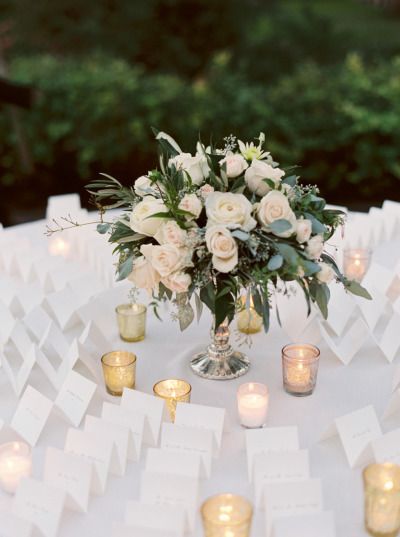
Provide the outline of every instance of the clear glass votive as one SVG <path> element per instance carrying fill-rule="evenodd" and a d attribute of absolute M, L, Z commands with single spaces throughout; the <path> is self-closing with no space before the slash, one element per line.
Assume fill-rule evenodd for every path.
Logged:
<path fill-rule="evenodd" d="M 367 249 L 358 248 L 360 249 L 345 249 L 343 256 L 343 271 L 345 276 L 350 280 L 354 280 L 360 283 L 363 279 L 369 268 L 371 262 L 372 254 L 372 250 Z"/>
<path fill-rule="evenodd" d="M 0 445 L 0 484 L 2 489 L 7 493 L 14 494 L 19 484 L 22 479 L 30 476 L 32 472 L 32 455 L 30 446 L 27 443 L 18 441 L 11 442 Z"/>
<path fill-rule="evenodd" d="M 105 354 L 101 357 L 103 372 L 106 388 L 108 393 L 115 396 L 121 396 L 124 388 L 128 388 L 132 389 L 135 387 L 136 373 L 136 355 L 130 352 L 124 351 L 112 351 Z"/>
<path fill-rule="evenodd" d="M 247 334 L 253 334 L 258 332 L 261 330 L 263 323 L 263 319 L 257 312 L 254 307 L 254 303 L 251 297 L 250 298 L 249 308 L 246 308 L 246 296 L 241 296 L 239 303 L 240 308 L 236 315 L 237 328 L 241 332 Z"/>
<path fill-rule="evenodd" d="M 282 359 L 283 385 L 286 392 L 292 395 L 299 396 L 306 396 L 312 394 L 316 384 L 318 369 L 320 352 L 318 348 L 310 344 L 288 344 L 282 350 Z"/>
<path fill-rule="evenodd" d="M 145 305 L 134 303 L 129 304 L 123 304 L 116 307 L 117 320 L 121 339 L 128 342 L 137 342 L 143 340 L 145 337 L 147 309 Z"/>
<path fill-rule="evenodd" d="M 205 537 L 249 537 L 251 527 L 253 512 L 253 508 L 250 502 L 244 498 L 240 496 L 232 494 L 222 494 L 211 497 L 204 502 L 201 507 L 201 513 Z"/>
<path fill-rule="evenodd" d="M 400 529 L 400 466 L 390 463 L 384 463 L 382 464 L 372 464 L 366 467 L 363 472 L 365 503 L 365 527 L 369 534 L 375 537 L 393 537 L 397 536 Z"/>
<path fill-rule="evenodd" d="M 265 384 L 249 382 L 241 385 L 238 389 L 237 396 L 238 412 L 241 425 L 247 428 L 259 428 L 265 426 L 267 417 L 269 396 L 268 389 Z"/>
<path fill-rule="evenodd" d="M 166 401 L 167 408 L 172 422 L 175 422 L 176 407 L 178 402 L 190 403 L 191 385 L 184 380 L 178 379 L 166 379 L 158 382 L 153 386 L 153 391 L 156 396 L 162 398 Z"/>

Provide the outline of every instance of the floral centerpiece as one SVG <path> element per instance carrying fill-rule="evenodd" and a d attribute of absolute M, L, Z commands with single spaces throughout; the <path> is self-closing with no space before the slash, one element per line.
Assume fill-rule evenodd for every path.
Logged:
<path fill-rule="evenodd" d="M 132 186 L 127 187 L 107 174 L 87 187 L 101 213 L 101 223 L 96 227 L 100 233 L 107 234 L 119 257 L 117 271 L 119 280 L 128 278 L 135 287 L 148 290 L 156 303 L 167 299 L 175 303 L 181 328 L 186 328 L 194 319 L 194 305 L 200 316 L 203 303 L 214 315 L 213 344 L 193 359 L 191 365 L 198 374 L 210 378 L 231 378 L 244 373 L 248 367 L 248 357 L 230 348 L 228 326 L 234 317 L 239 297 L 246 293 L 246 308 L 251 304 L 263 319 L 265 332 L 269 330 L 272 293 L 278 288 L 284 289 L 288 282 L 297 282 L 302 290 L 310 312 L 312 303 L 316 303 L 326 319 L 329 294 L 328 284 L 334 279 L 350 292 L 368 298 L 369 294 L 356 282 L 345 278 L 330 255 L 324 252 L 324 244 L 345 221 L 342 211 L 328 209 L 316 186 L 304 186 L 299 183 L 299 177 L 279 167 L 265 147 L 265 138 L 262 132 L 255 142 L 245 143 L 232 136 L 225 138 L 222 147 L 206 146 L 199 142 L 194 155 L 182 151 L 178 144 L 166 133 L 155 132 L 159 147 L 159 167 L 138 178 Z M 104 222 L 103 215 L 110 208 L 125 209 L 114 222 Z"/>

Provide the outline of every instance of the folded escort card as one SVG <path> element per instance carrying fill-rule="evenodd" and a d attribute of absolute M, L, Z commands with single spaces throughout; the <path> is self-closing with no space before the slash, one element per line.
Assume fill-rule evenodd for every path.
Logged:
<path fill-rule="evenodd" d="M 400 429 L 396 429 L 377 438 L 371 442 L 371 447 L 375 462 L 380 463 L 387 462 L 391 462 L 396 464 L 400 464 Z"/>
<path fill-rule="evenodd" d="M 76 372 L 71 370 L 60 390 L 54 404 L 70 422 L 75 427 L 79 426 L 84 416 L 97 388 L 97 385 L 85 377 Z"/>
<path fill-rule="evenodd" d="M 0 298 L 0 317 L 1 321 L 0 326 L 0 344 L 4 344 L 9 338 L 15 325 L 16 321 L 12 314 L 10 312 L 8 307 L 3 303 Z"/>
<path fill-rule="evenodd" d="M 143 440 L 145 418 L 143 414 L 129 410 L 115 404 L 107 402 L 103 402 L 102 413 L 101 417 L 106 422 L 110 422 L 128 428 L 130 435 L 129 434 L 128 451 L 128 459 L 134 461 L 138 461 L 140 458 Z"/>
<path fill-rule="evenodd" d="M 201 456 L 199 454 L 187 452 L 179 452 L 155 448 L 148 448 L 147 452 L 145 470 L 149 472 L 164 474 L 179 475 L 187 476 L 199 480 L 201 472 L 202 462 Z"/>
<path fill-rule="evenodd" d="M 11 428 L 13 429 L 32 446 L 35 446 L 45 425 L 53 407 L 53 402 L 31 386 L 28 385 L 18 405 L 11 422 Z"/>
<path fill-rule="evenodd" d="M 158 505 L 136 501 L 127 502 L 125 513 L 125 522 L 131 529 L 131 535 L 146 535 L 145 531 L 153 531 L 154 536 L 163 537 L 167 534 L 176 537 L 183 537 L 185 532 L 185 510 L 182 506 L 166 505 Z"/>
<path fill-rule="evenodd" d="M 274 521 L 273 528 L 272 537 L 336 537 L 336 533 L 333 512 L 325 511 L 324 512 L 279 518 Z"/>
<path fill-rule="evenodd" d="M 8 512 L 0 512 L 0 537 L 32 537 L 33 528 L 31 523 L 7 511 Z"/>

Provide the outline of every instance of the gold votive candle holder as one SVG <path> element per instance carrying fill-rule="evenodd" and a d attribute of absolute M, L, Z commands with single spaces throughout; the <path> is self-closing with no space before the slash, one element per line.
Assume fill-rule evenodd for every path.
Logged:
<path fill-rule="evenodd" d="M 232 494 L 221 494 L 209 498 L 201 505 L 201 513 L 205 537 L 249 537 L 251 527 L 253 512 L 253 508 L 250 502 L 241 496 Z"/>
<path fill-rule="evenodd" d="M 172 422 L 176 421 L 175 420 L 177 402 L 189 403 L 191 394 L 191 385 L 184 380 L 178 379 L 166 379 L 158 382 L 153 386 L 153 391 L 156 396 L 164 399 Z"/>
<path fill-rule="evenodd" d="M 118 326 L 121 339 L 128 342 L 137 342 L 145 339 L 147 309 L 145 305 L 136 303 L 130 303 L 128 304 L 122 304 L 116 307 L 116 313 Z"/>
<path fill-rule="evenodd" d="M 357 248 L 359 249 L 345 249 L 343 255 L 343 270 L 344 274 L 348 279 L 356 281 L 360 283 L 363 279 L 369 268 L 371 262 L 372 254 L 371 250 L 367 249 Z"/>
<path fill-rule="evenodd" d="M 295 396 L 306 396 L 312 394 L 316 384 L 318 369 L 320 353 L 319 349 L 313 345 L 309 344 L 288 344 L 282 350 L 282 361 L 283 385 L 286 392 Z"/>
<path fill-rule="evenodd" d="M 390 463 L 385 463 L 381 464 L 372 464 L 366 467 L 363 472 L 364 491 L 365 501 L 365 527 L 369 534 L 375 537 L 394 537 L 398 535 L 400 528 L 400 466 Z"/>
<path fill-rule="evenodd" d="M 253 301 L 251 297 L 247 308 L 246 303 L 247 301 L 245 296 L 240 298 L 239 305 L 239 310 L 236 315 L 237 325 L 237 329 L 241 332 L 247 334 L 253 334 L 259 332 L 261 329 L 263 324 L 263 320 L 261 316 L 255 310 Z"/>
<path fill-rule="evenodd" d="M 121 396 L 124 388 L 128 388 L 132 389 L 135 387 L 136 373 L 136 355 L 127 351 L 112 351 L 103 355 L 101 359 L 105 384 L 108 393 L 115 396 Z"/>
<path fill-rule="evenodd" d="M 21 441 L 15 441 L 6 443 L 0 446 L 0 484 L 2 489 L 7 493 L 14 494 L 16 491 L 20 482 L 23 478 L 30 477 L 32 470 L 32 454 L 30 446 L 26 443 Z"/>

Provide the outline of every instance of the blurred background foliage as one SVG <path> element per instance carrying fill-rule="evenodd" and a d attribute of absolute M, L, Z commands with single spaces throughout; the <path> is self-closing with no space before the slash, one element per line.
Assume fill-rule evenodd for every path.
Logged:
<path fill-rule="evenodd" d="M 206 141 L 231 133 L 250 139 L 263 130 L 267 135 L 268 148 L 283 166 L 300 164 L 299 172 L 306 183 L 317 183 L 331 201 L 354 207 L 380 202 L 387 197 L 400 200 L 400 17 L 398 11 L 355 0 L 269 0 L 75 0 L 0 0 L 0 25 L 11 39 L 2 52 L 11 80 L 34 85 L 39 95 L 31 109 L 18 112 L 33 167 L 28 173 L 21 170 L 15 134 L 6 105 L 0 109 L 0 221 L 7 223 L 42 215 L 48 194 L 78 191 L 100 171 L 106 171 L 129 183 L 156 165 L 156 152 L 150 126 L 172 133 L 189 152 L 199 135 Z"/>

